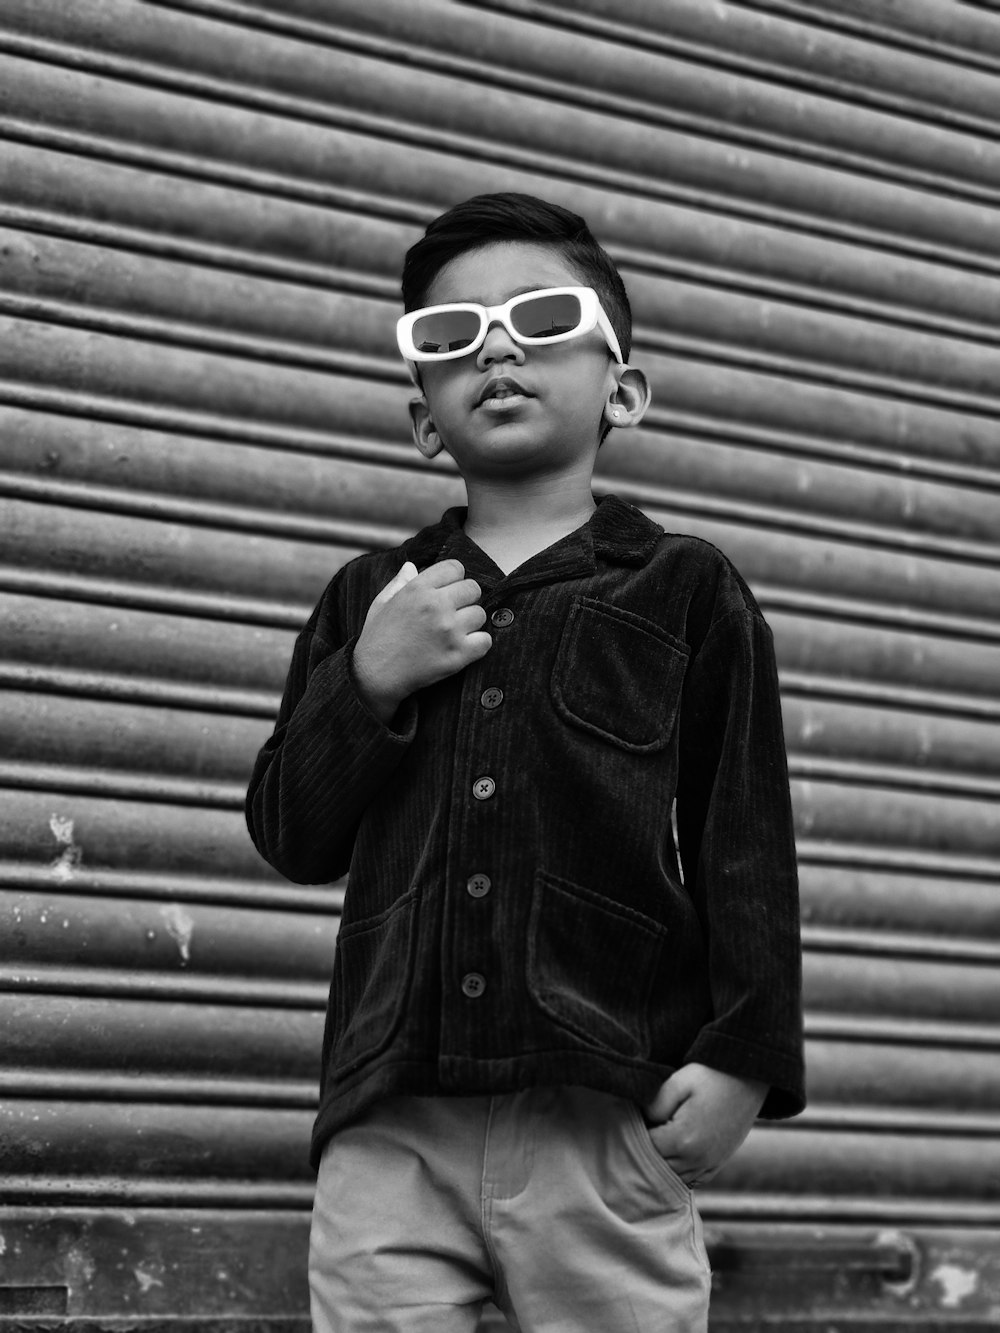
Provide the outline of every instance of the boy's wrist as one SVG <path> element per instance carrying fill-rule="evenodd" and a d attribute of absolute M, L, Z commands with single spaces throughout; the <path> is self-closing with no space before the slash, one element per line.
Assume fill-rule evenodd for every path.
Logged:
<path fill-rule="evenodd" d="M 388 726 L 404 700 L 408 696 L 385 686 L 372 671 L 363 654 L 356 650 L 353 656 L 353 675 L 356 689 L 363 703 L 383 725 Z"/>

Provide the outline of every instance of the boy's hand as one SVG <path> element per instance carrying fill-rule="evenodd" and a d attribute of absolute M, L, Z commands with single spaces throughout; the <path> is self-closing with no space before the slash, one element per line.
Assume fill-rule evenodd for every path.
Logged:
<path fill-rule="evenodd" d="M 402 701 L 417 690 L 457 672 L 485 655 L 493 644 L 490 635 L 481 629 L 488 617 L 479 602 L 481 588 L 474 580 L 465 578 L 464 567 L 455 559 L 433 564 L 419 573 L 409 561 L 373 600 L 354 652 L 354 671 L 359 690 L 376 715 L 388 725 Z"/>
<path fill-rule="evenodd" d="M 655 1098 L 644 1108 L 647 1119 L 653 1122 L 650 1133 L 655 1145 L 668 1164 L 690 1185 L 703 1184 L 712 1178 L 745 1140 L 762 1105 L 769 1085 L 760 1081 L 740 1078 L 698 1063 L 691 1063 L 682 1067 L 663 1083 Z"/>

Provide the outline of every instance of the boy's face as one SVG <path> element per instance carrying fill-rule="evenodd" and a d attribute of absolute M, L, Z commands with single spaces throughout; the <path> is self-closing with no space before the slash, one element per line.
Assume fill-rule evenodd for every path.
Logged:
<path fill-rule="evenodd" d="M 534 347 L 519 345 L 499 322 L 491 325 L 481 347 L 465 356 L 437 364 L 420 363 L 424 399 L 411 404 L 416 443 L 428 457 L 443 448 L 452 455 L 466 480 L 563 469 L 582 464 L 591 469 L 605 424 L 604 411 L 617 386 L 617 367 L 599 329 L 561 343 Z M 425 298 L 427 306 L 467 300 L 494 307 L 528 290 L 587 284 L 559 253 L 545 245 L 522 242 L 491 243 L 456 257 L 438 273 Z"/>

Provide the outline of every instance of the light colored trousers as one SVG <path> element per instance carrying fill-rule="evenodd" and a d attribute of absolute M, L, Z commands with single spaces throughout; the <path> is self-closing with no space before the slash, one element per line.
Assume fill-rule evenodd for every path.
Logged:
<path fill-rule="evenodd" d="M 577 1087 L 549 1087 L 490 1097 L 391 1097 L 333 1136 L 321 1159 L 309 1251 L 314 1333 L 474 1333 L 484 1302 L 492 1298 L 518 1333 L 706 1333 L 710 1274 L 700 1221 L 691 1192 L 659 1155 L 634 1102 Z"/>

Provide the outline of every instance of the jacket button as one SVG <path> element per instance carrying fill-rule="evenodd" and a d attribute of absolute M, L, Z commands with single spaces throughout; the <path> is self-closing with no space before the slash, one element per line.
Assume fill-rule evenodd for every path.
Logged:
<path fill-rule="evenodd" d="M 491 881 L 490 877 L 482 873 L 476 873 L 467 880 L 467 892 L 474 898 L 481 898 L 486 896 L 490 892 L 491 886 Z"/>
<path fill-rule="evenodd" d="M 461 986 L 462 991 L 465 996 L 470 999 L 479 998 L 485 990 L 486 986 L 486 980 L 481 974 L 472 972 L 473 973 L 466 974 L 462 981 Z"/>
<path fill-rule="evenodd" d="M 492 797 L 496 789 L 496 785 L 493 779 L 488 776 L 483 776 L 475 781 L 472 788 L 474 796 L 477 800 L 484 801 Z"/>
<path fill-rule="evenodd" d="M 494 626 L 500 628 L 509 626 L 514 620 L 514 612 L 508 608 L 499 608 L 492 613 L 491 617 L 491 621 Z"/>
<path fill-rule="evenodd" d="M 488 710 L 492 710 L 498 708 L 503 701 L 504 696 L 502 690 L 498 687 L 489 687 L 482 693 L 480 702 L 483 707 Z"/>

